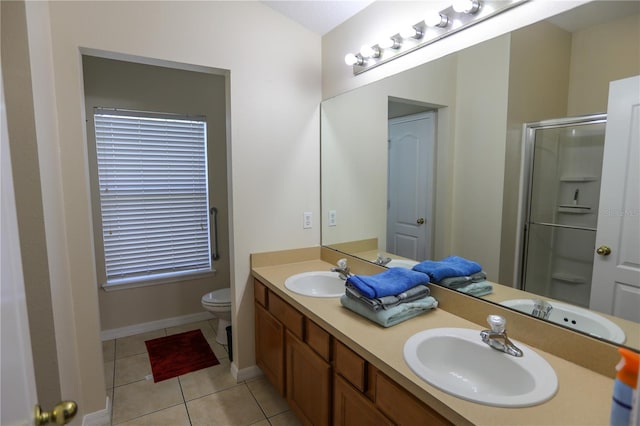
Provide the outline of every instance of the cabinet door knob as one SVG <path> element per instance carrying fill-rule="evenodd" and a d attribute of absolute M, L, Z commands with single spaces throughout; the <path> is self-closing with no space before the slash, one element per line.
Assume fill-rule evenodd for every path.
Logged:
<path fill-rule="evenodd" d="M 611 248 L 605 245 L 601 245 L 603 246 L 598 247 L 596 251 L 597 254 L 601 256 L 607 256 L 611 254 Z"/>
<path fill-rule="evenodd" d="M 424 224 L 425 223 L 425 219 L 424 218 L 421 218 L 417 219 L 416 223 L 420 225 Z"/>

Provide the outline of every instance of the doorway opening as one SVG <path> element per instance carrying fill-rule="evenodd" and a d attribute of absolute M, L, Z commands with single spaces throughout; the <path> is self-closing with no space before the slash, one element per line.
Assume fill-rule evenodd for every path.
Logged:
<path fill-rule="evenodd" d="M 99 285 L 105 290 L 98 292 L 102 340 L 107 340 L 142 331 L 151 331 L 163 321 L 210 316 L 201 306 L 201 297 L 213 290 L 230 287 L 230 217 L 229 186 L 228 71 L 83 50 L 82 56 L 88 163 L 90 172 L 96 270 Z M 119 233 L 131 249 L 133 260 L 141 258 L 137 253 L 145 252 L 160 253 L 179 265 L 168 270 L 134 272 L 115 280 L 108 271 L 106 233 Z M 112 173 L 112 185 L 119 185 L 121 190 L 145 193 L 122 207 L 124 197 L 118 201 L 118 214 L 122 213 L 127 221 L 139 222 L 145 240 L 158 242 L 154 248 L 139 248 L 144 242 L 130 241 L 128 229 L 119 228 L 107 229 L 103 208 L 102 192 L 109 190 L 103 179 L 106 172 Z M 189 248 L 204 245 L 203 256 L 192 261 L 196 268 L 179 263 L 184 257 L 178 246 Z M 110 129 L 104 130 L 104 122 L 100 122 L 100 136 L 96 130 L 98 116 L 108 116 Z M 106 157 L 97 151 L 103 149 L 105 141 L 113 153 Z M 162 213 L 178 224 L 167 229 L 168 220 L 158 219 Z M 127 213 L 132 209 L 143 210 L 138 220 Z"/>

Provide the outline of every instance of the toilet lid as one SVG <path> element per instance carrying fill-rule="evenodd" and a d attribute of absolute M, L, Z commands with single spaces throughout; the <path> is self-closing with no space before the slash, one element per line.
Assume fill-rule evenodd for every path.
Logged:
<path fill-rule="evenodd" d="M 224 288 L 205 294 L 202 299 L 202 302 L 211 305 L 230 305 L 230 288 Z"/>

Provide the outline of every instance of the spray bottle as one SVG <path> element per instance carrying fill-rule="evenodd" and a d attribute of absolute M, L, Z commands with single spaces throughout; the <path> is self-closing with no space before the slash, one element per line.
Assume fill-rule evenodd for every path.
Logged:
<path fill-rule="evenodd" d="M 635 423 L 631 418 L 632 406 L 635 398 L 637 402 L 637 388 L 639 369 L 639 364 L 640 354 L 622 347 L 617 349 L 622 357 L 616 368 L 617 372 L 616 378 L 614 383 L 612 403 L 611 407 L 610 426 L 628 426 Z"/>

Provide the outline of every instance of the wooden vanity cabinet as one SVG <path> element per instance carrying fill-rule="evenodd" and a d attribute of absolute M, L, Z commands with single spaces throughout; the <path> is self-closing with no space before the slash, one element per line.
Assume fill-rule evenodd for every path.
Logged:
<path fill-rule="evenodd" d="M 284 396 L 284 357 L 285 329 L 283 325 L 261 305 L 255 302 L 255 345 L 256 363 L 261 369 L 266 377 L 274 386 L 280 394 Z"/>
<path fill-rule="evenodd" d="M 256 362 L 267 378 L 286 399 L 292 409 L 303 424 L 323 426 L 331 424 L 331 412 L 332 370 L 330 362 L 331 346 L 331 336 L 325 331 L 272 292 L 256 279 L 254 283 L 255 305 L 255 338 Z"/>
<path fill-rule="evenodd" d="M 341 425 L 379 424 L 412 425 L 452 425 L 447 420 L 407 391 L 349 348 L 340 342 L 336 340 L 334 361 L 336 377 L 334 383 L 334 424 Z M 356 423 L 350 419 L 364 419 Z M 366 423 L 370 421 L 375 423 Z"/>
<path fill-rule="evenodd" d="M 334 381 L 334 389 L 333 424 L 336 426 L 371 426 L 394 425 L 391 421 L 383 415 L 367 397 L 356 389 L 340 375 L 336 374 Z"/>
<path fill-rule="evenodd" d="M 286 399 L 291 409 L 304 425 L 372 426 L 383 425 L 452 425 L 448 421 L 401 386 L 381 372 L 362 357 L 294 308 L 256 279 L 254 283 L 255 303 L 255 338 L 256 362 L 267 378 Z"/>
<path fill-rule="evenodd" d="M 303 424 L 322 426 L 330 424 L 331 404 L 331 365 L 314 352 L 310 347 L 287 330 L 286 337 L 286 398 L 292 410 L 296 413 Z"/>

